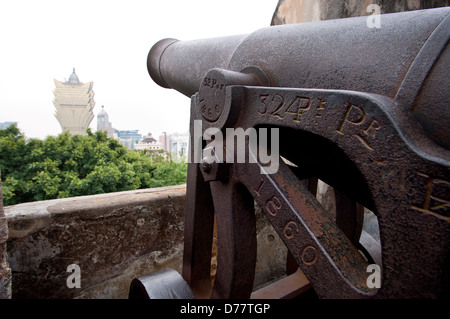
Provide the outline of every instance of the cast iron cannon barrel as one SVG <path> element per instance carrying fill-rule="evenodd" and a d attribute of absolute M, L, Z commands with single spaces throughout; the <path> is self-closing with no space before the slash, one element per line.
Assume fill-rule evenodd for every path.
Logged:
<path fill-rule="evenodd" d="M 420 122 L 426 133 L 434 142 L 450 150 L 450 137 L 447 133 L 450 121 L 448 89 L 449 85 L 448 66 L 450 56 L 447 43 L 450 31 L 450 7 L 380 15 L 381 28 L 369 28 L 367 23 L 368 17 L 362 17 L 278 26 L 267 27 L 250 34 L 200 40 L 180 41 L 173 39 L 164 39 L 156 43 L 149 52 L 147 66 L 152 79 L 161 86 L 174 89 L 189 97 L 197 92 L 206 73 L 213 68 L 217 68 L 239 72 L 253 68 L 263 70 L 272 87 L 291 87 L 358 91 L 383 95 L 397 100 Z"/>

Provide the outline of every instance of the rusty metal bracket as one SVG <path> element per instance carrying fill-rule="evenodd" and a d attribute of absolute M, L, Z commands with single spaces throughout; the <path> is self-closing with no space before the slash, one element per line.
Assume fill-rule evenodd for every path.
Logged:
<path fill-rule="evenodd" d="M 450 158 L 448 150 L 428 147 L 434 145 L 414 122 L 408 122 L 401 113 L 398 102 L 385 97 L 361 92 L 232 86 L 228 88 L 229 99 L 240 105 L 244 105 L 234 126 L 246 129 L 250 127 L 280 127 L 281 155 L 298 167 L 290 168 L 281 161 L 277 174 L 261 174 L 265 167 L 261 163 L 232 163 L 228 180 L 209 181 L 210 189 L 214 204 L 195 211 L 188 211 L 192 219 L 199 220 L 215 211 L 219 234 L 219 263 L 212 297 L 229 298 L 249 298 L 251 293 L 256 246 L 252 208 L 253 199 L 259 204 L 319 296 L 327 298 L 346 297 L 352 298 L 383 297 L 414 297 L 427 286 L 426 292 L 444 293 L 446 289 L 443 271 L 446 267 L 450 235 L 448 191 L 450 176 Z M 353 219 L 356 211 L 349 214 L 349 207 L 338 210 L 337 222 L 332 220 L 299 179 L 317 177 L 327 182 L 355 202 L 362 203 L 378 216 L 381 239 L 383 286 L 379 289 L 368 289 L 367 282 L 367 262 L 357 250 L 360 230 L 356 243 L 349 234 L 355 230 Z M 204 287 L 194 278 L 203 278 L 205 283 L 209 273 L 205 266 L 203 277 L 195 267 L 197 263 L 184 259 L 190 266 L 183 274 L 195 291 L 209 291 L 210 283 Z M 208 233 L 202 224 L 198 229 L 189 229 L 190 234 Z M 187 245 L 197 246 L 196 241 L 187 236 Z M 208 263 L 210 246 L 202 254 Z M 198 165 L 191 163 L 189 170 L 196 170 Z"/>

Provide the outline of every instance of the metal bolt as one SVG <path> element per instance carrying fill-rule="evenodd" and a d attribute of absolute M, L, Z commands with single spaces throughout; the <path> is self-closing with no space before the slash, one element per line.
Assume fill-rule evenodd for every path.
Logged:
<path fill-rule="evenodd" d="M 200 165 L 201 170 L 205 173 L 209 173 L 211 171 L 212 165 L 208 159 L 209 158 L 202 158 Z"/>

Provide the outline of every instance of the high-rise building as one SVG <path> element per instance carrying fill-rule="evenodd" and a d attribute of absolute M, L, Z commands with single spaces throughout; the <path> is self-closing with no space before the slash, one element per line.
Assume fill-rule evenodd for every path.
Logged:
<path fill-rule="evenodd" d="M 159 141 L 162 145 L 162 149 L 166 152 L 171 154 L 173 160 L 186 160 L 188 156 L 189 144 L 189 132 L 182 134 L 178 133 L 170 134 L 169 135 L 165 132 L 163 132 L 164 135 L 159 136 Z"/>
<path fill-rule="evenodd" d="M 93 112 L 92 112 L 95 105 L 93 86 L 93 81 L 86 83 L 80 82 L 74 67 L 73 72 L 70 76 L 68 81 L 62 82 L 54 79 L 55 86 L 54 93 L 54 98 L 53 102 L 56 109 L 55 115 L 63 131 L 68 131 L 72 134 L 79 134 L 84 135 L 94 116 Z"/>
<path fill-rule="evenodd" d="M 100 112 L 98 113 L 97 118 L 97 131 L 106 131 L 108 137 L 113 137 L 116 130 L 112 127 L 112 123 L 109 120 L 109 116 L 105 110 L 103 104 Z"/>
<path fill-rule="evenodd" d="M 134 150 L 135 148 L 135 144 L 139 142 L 142 138 L 142 134 L 139 134 L 139 130 L 117 130 L 116 128 L 114 136 L 119 139 L 119 142 L 127 147 L 127 149 Z"/>

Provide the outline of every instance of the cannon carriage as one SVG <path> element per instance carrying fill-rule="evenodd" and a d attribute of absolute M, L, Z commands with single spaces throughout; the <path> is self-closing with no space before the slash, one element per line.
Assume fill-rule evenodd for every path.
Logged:
<path fill-rule="evenodd" d="M 191 98 L 190 143 L 190 161 L 188 169 L 183 268 L 182 274 L 169 270 L 134 279 L 130 288 L 130 298 L 293 298 L 312 290 L 320 298 L 440 298 L 449 296 L 450 182 L 450 127 L 448 66 L 450 57 L 448 46 L 450 28 L 449 7 L 383 15 L 383 28 L 368 29 L 365 18 L 352 18 L 264 28 L 248 35 L 189 41 L 165 39 L 155 44 L 149 52 L 147 64 L 151 78 L 162 87 L 171 88 Z M 255 203 L 260 207 L 288 249 L 287 277 L 259 291 L 253 291 L 256 257 Z M 332 217 L 317 200 L 315 194 L 318 179 L 334 188 L 337 214 Z M 212 284 L 210 273 L 214 222 L 217 226 L 218 254 L 217 272 Z M 372 211 L 378 222 L 379 240 L 363 229 L 364 214 Z"/>

